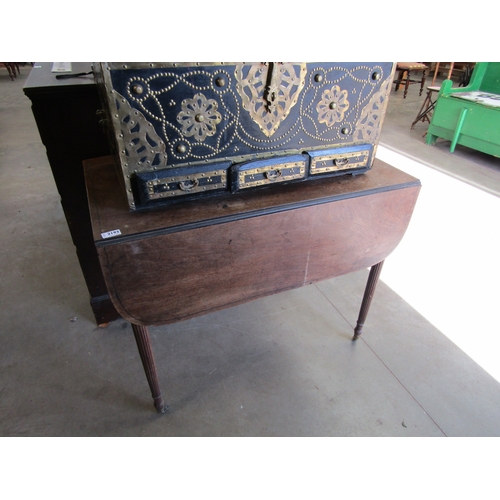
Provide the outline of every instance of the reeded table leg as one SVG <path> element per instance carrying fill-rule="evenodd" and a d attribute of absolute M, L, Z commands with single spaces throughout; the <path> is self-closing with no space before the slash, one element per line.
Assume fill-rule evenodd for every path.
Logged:
<path fill-rule="evenodd" d="M 357 340 L 361 334 L 375 290 L 380 274 L 384 261 L 382 261 L 372 267 L 370 271 L 361 306 L 360 312 L 358 318 L 356 327 L 354 331 L 353 341 Z"/>
<path fill-rule="evenodd" d="M 164 413 L 170 408 L 164 402 L 159 385 L 154 358 L 151 346 L 148 327 L 132 324 L 134 334 L 137 344 L 141 359 L 146 375 L 152 394 L 154 401 L 154 405 L 159 413 Z"/>

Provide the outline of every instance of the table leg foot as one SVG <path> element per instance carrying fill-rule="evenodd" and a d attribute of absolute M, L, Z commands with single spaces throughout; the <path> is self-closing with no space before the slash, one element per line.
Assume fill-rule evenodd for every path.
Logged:
<path fill-rule="evenodd" d="M 354 330 L 354 334 L 352 340 L 355 341 L 361 336 L 364 324 L 358 322 L 356 327 Z"/>
<path fill-rule="evenodd" d="M 361 306 L 356 326 L 354 330 L 354 335 L 352 339 L 354 342 L 360 337 L 371 303 L 375 290 L 382 268 L 384 260 L 373 266 L 370 271 Z"/>
<path fill-rule="evenodd" d="M 162 396 L 158 397 L 160 398 L 154 398 L 154 405 L 158 413 L 163 414 L 167 413 L 171 410 L 170 409 L 169 405 L 165 404 L 165 403 Z"/>
<path fill-rule="evenodd" d="M 134 334 L 143 366 L 149 386 L 150 387 L 156 410 L 161 414 L 168 412 L 169 406 L 165 404 L 161 392 L 151 345 L 148 328 L 144 326 L 132 324 Z"/>

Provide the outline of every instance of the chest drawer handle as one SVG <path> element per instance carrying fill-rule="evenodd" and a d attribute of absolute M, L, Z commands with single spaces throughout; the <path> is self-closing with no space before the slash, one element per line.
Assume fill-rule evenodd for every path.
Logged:
<path fill-rule="evenodd" d="M 282 172 L 279 170 L 272 170 L 264 172 L 264 175 L 267 179 L 272 181 L 277 179 L 282 176 Z"/>
<path fill-rule="evenodd" d="M 195 188 L 199 185 L 199 181 L 198 179 L 195 179 L 191 180 L 186 180 L 179 182 L 179 188 L 184 191 L 189 191 Z"/>
<path fill-rule="evenodd" d="M 337 166 L 343 166 L 349 163 L 349 159 L 347 158 L 337 158 L 334 160 L 334 164 Z"/>

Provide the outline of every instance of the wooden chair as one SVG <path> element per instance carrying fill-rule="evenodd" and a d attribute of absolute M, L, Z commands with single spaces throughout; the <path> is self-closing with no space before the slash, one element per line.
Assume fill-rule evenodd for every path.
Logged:
<path fill-rule="evenodd" d="M 6 68 L 11 79 L 12 80 L 17 77 L 18 74 L 20 74 L 19 67 L 19 63 L 15 63 L 5 62 L 0 64 Z"/>
<path fill-rule="evenodd" d="M 439 92 L 440 88 L 439 86 L 428 86 L 427 89 L 428 91 L 425 99 L 416 118 L 411 125 L 411 129 L 413 130 L 416 123 L 420 121 L 430 123 L 430 118 L 435 107 L 436 103 L 436 98 L 433 99 L 433 94 Z"/>
<path fill-rule="evenodd" d="M 418 62 L 398 62 L 397 65 L 396 70 L 398 73 L 398 77 L 392 82 L 396 85 L 395 87 L 395 91 L 399 90 L 400 85 L 404 85 L 405 87 L 403 98 L 406 98 L 408 90 L 410 84 L 415 84 L 420 83 L 420 89 L 419 96 L 422 95 L 423 90 L 427 74 L 428 66 L 422 63 Z M 422 72 L 422 76 L 420 80 L 412 79 L 410 72 L 420 71 Z"/>
<path fill-rule="evenodd" d="M 427 87 L 427 94 L 423 104 L 416 118 L 410 127 L 413 129 L 416 123 L 420 121 L 430 123 L 431 121 L 432 113 L 436 105 L 437 99 L 437 95 L 434 99 L 434 94 L 439 92 L 441 86 L 435 86 L 436 79 L 441 65 L 443 63 L 437 62 L 435 64 L 434 74 L 431 85 Z M 467 86 L 470 81 L 474 63 L 457 63 L 461 65 L 463 73 L 460 78 L 459 86 Z M 449 65 L 447 79 L 451 81 L 451 78 L 455 63 L 451 62 Z M 425 138 L 427 132 L 424 135 Z"/>

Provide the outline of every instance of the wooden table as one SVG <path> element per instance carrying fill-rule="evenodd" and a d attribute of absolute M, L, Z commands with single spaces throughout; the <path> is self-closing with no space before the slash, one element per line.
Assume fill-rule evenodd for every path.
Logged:
<path fill-rule="evenodd" d="M 156 409 L 163 414 L 167 407 L 162 398 L 149 338 L 148 326 L 172 323 L 315 282 L 371 267 L 370 273 L 353 339 L 357 339 L 361 333 L 384 259 L 395 249 L 406 231 L 420 190 L 420 181 L 377 159 L 372 170 L 359 176 L 346 176 L 287 185 L 210 198 L 201 201 L 181 202 L 164 208 L 141 212 L 130 212 L 113 167 L 111 157 L 102 157 L 84 162 L 94 242 L 110 297 L 119 315 L 131 322 Z M 111 237 L 101 236 L 109 232 L 121 234 Z"/>

